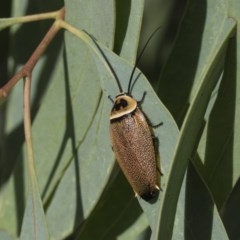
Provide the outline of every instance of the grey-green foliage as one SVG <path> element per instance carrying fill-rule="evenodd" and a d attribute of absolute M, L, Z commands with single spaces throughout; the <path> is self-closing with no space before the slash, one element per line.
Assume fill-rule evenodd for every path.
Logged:
<path fill-rule="evenodd" d="M 153 123 L 163 122 L 163 126 L 154 130 L 160 142 L 159 149 L 163 174 L 161 181 L 162 190 L 153 205 L 135 197 L 132 190 L 122 174 L 116 166 L 110 144 L 108 130 L 111 105 L 108 96 L 114 97 L 119 92 L 113 74 L 90 38 L 85 42 L 68 32 L 60 33 L 35 68 L 33 74 L 32 112 L 33 124 L 33 143 L 37 176 L 35 191 L 29 195 L 22 121 L 22 86 L 21 82 L 15 87 L 5 106 L 7 108 L 4 141 L 3 164 L 6 170 L 3 175 L 0 196 L 0 236 L 4 239 L 15 239 L 21 234 L 22 239 L 46 239 L 48 234 L 50 239 L 64 239 L 70 235 L 72 239 L 150 239 L 201 239 L 228 239 L 219 213 L 239 176 L 239 169 L 237 161 L 239 140 L 237 103 L 239 71 L 236 65 L 236 42 L 234 29 L 236 22 L 229 17 L 229 13 L 238 20 L 237 2 L 224 0 L 209 0 L 204 2 L 192 1 L 188 2 L 172 53 L 165 65 L 155 91 L 159 94 L 165 105 L 163 105 L 142 73 L 137 70 L 135 76 L 140 75 L 133 89 L 133 96 L 137 99 L 141 99 L 143 92 L 148 92 L 142 108 Z M 117 74 L 125 91 L 135 61 L 145 1 L 139 0 L 128 2 L 70 0 L 65 2 L 66 12 L 66 21 L 75 27 L 86 31 L 94 36 Z M 25 62 L 47 28 L 43 21 L 36 26 L 20 26 L 11 29 L 11 68 L 12 74 Z M 60 5 L 41 7 L 37 1 L 23 2 L 20 9 L 16 1 L 13 5 L 13 15 L 26 15 L 25 8 L 37 12 L 57 9 Z M 29 48 L 22 50 L 18 45 L 27 38 Z M 226 222 L 229 217 L 226 205 L 224 211 Z M 34 225 L 37 232 L 29 228 Z M 179 133 L 175 120 L 180 128 Z M 114 48 L 119 55 L 113 53 Z M 31 33 L 32 38 L 27 37 Z"/>

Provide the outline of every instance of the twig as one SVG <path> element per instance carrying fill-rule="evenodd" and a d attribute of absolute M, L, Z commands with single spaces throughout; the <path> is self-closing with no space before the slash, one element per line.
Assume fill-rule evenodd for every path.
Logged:
<path fill-rule="evenodd" d="M 59 9 L 58 11 L 43 13 L 30 15 L 18 17 L 8 18 L 1 18 L 0 27 L 1 30 L 3 30 L 3 29 L 11 26 L 17 24 L 25 23 L 30 22 L 43 20 L 50 19 L 55 19 L 57 18 L 59 14 Z"/>
<path fill-rule="evenodd" d="M 1 98 L 5 98 L 7 97 L 9 92 L 15 85 L 22 78 L 30 76 L 34 67 L 39 59 L 45 51 L 48 46 L 52 40 L 61 28 L 58 22 L 64 18 L 65 9 L 63 8 L 58 11 L 59 12 L 54 12 L 55 20 L 51 27 L 44 37 L 31 56 L 27 62 L 23 67 L 23 68 L 16 73 L 1 89 L 0 87 L 0 100 Z"/>

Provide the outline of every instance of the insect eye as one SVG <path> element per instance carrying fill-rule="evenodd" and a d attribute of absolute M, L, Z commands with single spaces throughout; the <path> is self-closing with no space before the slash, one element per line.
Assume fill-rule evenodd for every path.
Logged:
<path fill-rule="evenodd" d="M 120 99 L 120 103 L 119 104 L 124 108 L 128 106 L 128 102 L 124 99 Z"/>
<path fill-rule="evenodd" d="M 120 111 L 119 110 L 127 107 L 128 106 L 128 102 L 124 99 L 119 99 L 119 100 L 115 102 L 114 106 L 114 110 L 116 111 Z"/>

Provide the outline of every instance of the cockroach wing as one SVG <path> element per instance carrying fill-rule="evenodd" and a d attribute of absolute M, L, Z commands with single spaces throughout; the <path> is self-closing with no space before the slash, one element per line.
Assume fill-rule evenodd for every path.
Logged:
<path fill-rule="evenodd" d="M 112 146 L 117 160 L 121 168 L 132 187 L 137 194 L 144 199 L 147 200 L 153 199 L 159 189 L 158 184 L 159 186 L 158 180 L 157 167 L 156 152 L 154 148 L 153 138 L 151 132 L 151 130 L 141 110 L 137 107 L 135 111 L 117 119 L 111 120 L 110 127 L 110 133 Z"/>

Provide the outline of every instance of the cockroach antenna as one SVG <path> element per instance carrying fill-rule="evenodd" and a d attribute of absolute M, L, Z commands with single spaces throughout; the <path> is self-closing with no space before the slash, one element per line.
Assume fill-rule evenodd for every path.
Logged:
<path fill-rule="evenodd" d="M 97 41 L 94 36 L 93 36 L 89 33 L 87 31 L 83 30 L 92 40 L 95 45 L 103 57 L 111 71 L 116 81 L 120 92 L 123 92 L 123 88 L 122 87 L 119 79 L 116 73 L 107 57 L 104 52 L 101 48 L 97 42 Z"/>
<path fill-rule="evenodd" d="M 160 25 L 158 28 L 154 30 L 150 36 L 142 49 L 137 57 L 137 59 L 135 63 L 134 67 L 131 73 L 129 80 L 127 93 L 128 93 L 130 96 L 132 91 L 132 87 L 134 84 L 132 86 L 132 82 L 134 74 L 143 54 L 149 43 L 158 30 L 162 27 Z M 118 86 L 119 90 L 121 93 L 124 92 L 122 86 L 118 77 L 116 73 L 108 59 L 105 54 L 101 48 L 98 44 L 95 38 L 90 34 L 87 31 L 83 30 L 92 40 L 95 45 L 101 53 L 103 57 L 107 63 L 112 73 L 113 74 Z"/>
<path fill-rule="evenodd" d="M 137 57 L 137 59 L 135 63 L 134 67 L 131 73 L 128 85 L 128 89 L 127 93 L 130 95 L 131 95 L 132 89 L 132 82 L 134 74 L 136 70 L 137 66 L 139 63 L 143 54 L 144 53 L 146 48 L 153 37 L 156 33 L 161 27 L 160 25 L 158 28 L 154 30 L 150 36 L 145 44 Z"/>

